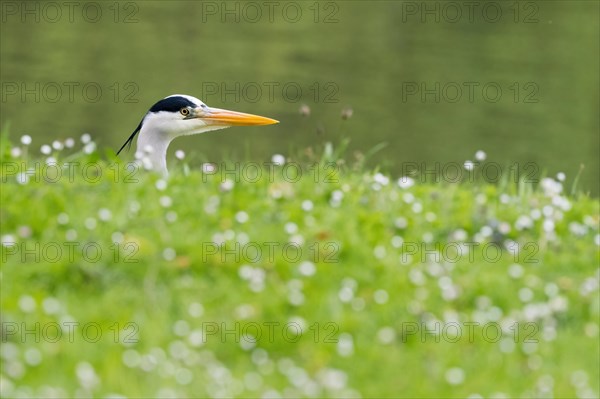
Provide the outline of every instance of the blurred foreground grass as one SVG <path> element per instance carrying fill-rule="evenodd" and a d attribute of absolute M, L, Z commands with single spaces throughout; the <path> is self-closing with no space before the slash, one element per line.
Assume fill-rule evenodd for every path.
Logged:
<path fill-rule="evenodd" d="M 177 161 L 168 180 L 116 160 L 113 155 L 100 156 L 87 137 L 84 151 L 74 153 L 72 141 L 42 148 L 45 155 L 31 154 L 29 146 L 12 144 L 3 136 L 1 150 L 2 157 L 1 228 L 2 250 L 1 284 L 2 332 L 0 388 L 2 397 L 232 397 L 597 397 L 599 376 L 599 207 L 597 199 L 578 194 L 566 195 L 560 181 L 545 177 L 536 187 L 506 178 L 494 185 L 479 181 L 455 184 L 422 182 L 419 177 L 394 180 L 379 172 L 346 165 L 329 149 L 317 156 L 306 152 L 293 160 L 274 157 L 275 165 L 206 165 L 191 172 L 185 161 Z"/>

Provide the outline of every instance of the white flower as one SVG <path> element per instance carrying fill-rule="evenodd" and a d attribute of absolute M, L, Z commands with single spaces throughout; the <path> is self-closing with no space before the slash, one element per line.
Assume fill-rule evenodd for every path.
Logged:
<path fill-rule="evenodd" d="M 483 161 L 485 160 L 487 156 L 485 152 L 481 150 L 478 150 L 475 155 L 475 159 L 478 161 Z"/>
<path fill-rule="evenodd" d="M 386 176 L 380 173 L 376 173 L 374 176 L 374 181 L 384 186 L 388 184 L 389 182 L 389 178 Z"/>
<path fill-rule="evenodd" d="M 78 378 L 79 382 L 82 387 L 87 389 L 91 389 L 96 386 L 100 382 L 98 377 L 93 367 L 90 363 L 86 362 L 79 362 L 76 367 L 76 374 Z"/>
<path fill-rule="evenodd" d="M 172 201 L 171 197 L 164 195 L 166 196 L 162 196 L 159 198 L 159 202 L 161 206 L 167 208 L 171 206 L 172 205 Z"/>
<path fill-rule="evenodd" d="M 388 300 L 389 297 L 388 292 L 382 289 L 378 289 L 380 290 L 375 291 L 374 295 L 374 299 L 376 303 L 381 304 L 385 304 Z"/>
<path fill-rule="evenodd" d="M 546 219 L 543 223 L 543 227 L 544 231 L 549 232 L 550 232 L 554 231 L 555 225 L 554 221 L 550 220 L 551 219 Z"/>
<path fill-rule="evenodd" d="M 21 138 L 21 142 L 23 145 L 27 145 L 31 144 L 32 140 L 31 136 L 27 135 L 23 135 Z"/>
<path fill-rule="evenodd" d="M 99 219 L 103 221 L 108 221 L 112 218 L 112 214 L 110 210 L 105 208 L 101 208 L 98 212 Z"/>
<path fill-rule="evenodd" d="M 462 368 L 455 367 L 451 368 L 446 371 L 445 376 L 447 382 L 452 385 L 458 385 L 463 383 L 465 378 L 465 374 Z"/>
<path fill-rule="evenodd" d="M 301 274 L 305 276 L 311 276 L 315 274 L 316 270 L 315 264 L 309 261 L 304 261 L 299 265 L 298 269 L 300 273 Z"/>
<path fill-rule="evenodd" d="M 174 249 L 169 247 L 167 248 L 165 248 L 162 253 L 164 259 L 168 261 L 172 261 L 176 257 L 176 253 Z"/>
<path fill-rule="evenodd" d="M 533 221 L 529 216 L 525 215 L 520 215 L 517 219 L 515 223 L 515 228 L 520 231 L 526 229 L 532 228 L 533 226 Z"/>
<path fill-rule="evenodd" d="M 91 142 L 86 143 L 83 150 L 85 154 L 89 154 L 93 153 L 96 149 L 96 145 L 95 143 L 90 141 Z"/>
<path fill-rule="evenodd" d="M 167 182 L 163 179 L 158 179 L 155 184 L 156 189 L 160 191 L 164 191 L 167 187 Z"/>
<path fill-rule="evenodd" d="M 347 357 L 351 356 L 354 352 L 354 347 L 353 338 L 351 334 L 347 333 L 341 333 L 338 339 L 337 348 L 338 354 L 343 357 Z"/>
<path fill-rule="evenodd" d="M 545 195 L 551 197 L 557 195 L 561 193 L 563 188 L 561 183 L 554 180 L 550 178 L 543 178 L 540 183 Z"/>
<path fill-rule="evenodd" d="M 283 155 L 279 154 L 274 154 L 272 157 L 272 161 L 275 165 L 280 166 L 285 164 L 285 158 Z"/>
<path fill-rule="evenodd" d="M 391 327 L 387 326 L 378 330 L 376 335 L 379 342 L 380 343 L 384 345 L 388 345 L 390 344 L 395 340 L 396 336 L 395 330 Z"/>
<path fill-rule="evenodd" d="M 240 211 L 236 213 L 235 218 L 238 223 L 244 223 L 248 221 L 249 220 L 249 216 L 246 212 L 242 211 Z"/>
<path fill-rule="evenodd" d="M 405 176 L 400 178 L 399 178 L 397 183 L 400 188 L 406 189 L 412 187 L 415 183 L 414 179 L 410 178 L 412 177 Z"/>
<path fill-rule="evenodd" d="M 313 202 L 309 200 L 304 200 L 301 206 L 304 211 L 311 211 L 313 208 Z"/>
<path fill-rule="evenodd" d="M 220 186 L 222 191 L 230 191 L 232 190 L 234 186 L 234 182 L 232 180 L 228 179 L 227 179 L 223 181 Z"/>
<path fill-rule="evenodd" d="M 298 227 L 295 223 L 291 222 L 287 222 L 284 226 L 284 230 L 289 234 L 293 234 L 297 232 L 298 231 Z"/>
<path fill-rule="evenodd" d="M 215 173 L 217 169 L 217 165 L 213 163 L 204 163 L 202 166 L 202 172 L 206 174 L 213 174 Z"/>

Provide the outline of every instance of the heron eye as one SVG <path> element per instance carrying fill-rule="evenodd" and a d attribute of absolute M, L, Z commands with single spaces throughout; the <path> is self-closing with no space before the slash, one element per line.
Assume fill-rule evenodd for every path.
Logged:
<path fill-rule="evenodd" d="M 185 108 L 182 108 L 180 111 L 180 113 L 184 116 L 188 116 L 190 112 L 189 109 Z"/>

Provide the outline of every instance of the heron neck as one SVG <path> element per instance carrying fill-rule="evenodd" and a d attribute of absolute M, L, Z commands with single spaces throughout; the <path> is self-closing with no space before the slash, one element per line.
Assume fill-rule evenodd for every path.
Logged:
<path fill-rule="evenodd" d="M 137 144 L 137 151 L 143 154 L 150 162 L 152 170 L 159 172 L 166 176 L 168 173 L 166 159 L 167 150 L 172 138 L 167 135 L 164 135 L 160 133 L 148 132 L 143 129 L 140 132 Z"/>

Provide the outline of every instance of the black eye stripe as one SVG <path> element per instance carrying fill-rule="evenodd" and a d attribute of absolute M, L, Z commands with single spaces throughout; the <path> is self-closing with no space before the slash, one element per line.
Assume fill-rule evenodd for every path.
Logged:
<path fill-rule="evenodd" d="M 150 108 L 149 112 L 158 112 L 162 111 L 173 112 L 179 112 L 183 108 L 189 107 L 194 108 L 196 107 L 196 104 L 184 97 L 178 96 L 174 96 L 163 99 L 159 101 Z"/>

